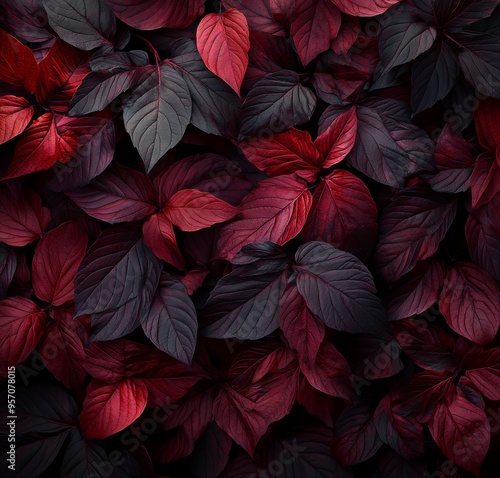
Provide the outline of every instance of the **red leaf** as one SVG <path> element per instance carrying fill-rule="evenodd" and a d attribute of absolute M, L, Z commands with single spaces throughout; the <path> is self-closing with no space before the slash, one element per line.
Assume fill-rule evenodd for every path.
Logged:
<path fill-rule="evenodd" d="M 1 375 L 5 375 L 8 366 L 15 366 L 24 361 L 30 354 L 36 346 L 44 332 L 46 319 L 46 315 L 35 303 L 28 299 L 23 297 L 13 297 L 0 301 L 0 357 Z"/>
<path fill-rule="evenodd" d="M 184 259 L 177 245 L 177 242 L 171 221 L 167 217 L 162 211 L 151 216 L 143 225 L 142 229 L 145 243 L 152 252 L 158 257 L 180 270 L 185 269 L 185 264 Z"/>
<path fill-rule="evenodd" d="M 35 93 L 39 72 L 39 68 L 32 51 L 12 36 L 4 31 L 0 29 L 0 45 L 2 45 L 0 52 L 0 79 L 15 86 L 23 86 L 29 93 Z"/>
<path fill-rule="evenodd" d="M 404 384 L 397 389 L 393 396 L 393 404 L 399 408 L 404 416 L 410 414 L 415 418 L 424 421 L 429 419 L 429 415 L 434 411 L 437 403 L 451 397 L 455 389 L 453 381 L 453 375 L 449 372 L 424 371 L 414 374 L 409 381 Z"/>
<path fill-rule="evenodd" d="M 351 372 L 350 368 L 346 360 L 336 348 L 328 342 L 324 341 L 319 348 L 318 353 L 314 361 L 306 360 L 299 361 L 301 371 L 304 374 L 311 386 L 324 393 L 332 396 L 350 400 L 353 394 L 353 388 L 350 380 Z"/>
<path fill-rule="evenodd" d="M 424 261 L 419 262 L 413 270 L 401 278 L 393 285 L 389 291 L 387 299 L 387 313 L 390 320 L 399 320 L 423 313 L 428 309 L 438 300 L 439 292 L 444 281 L 445 273 L 443 262 L 435 258 L 431 258 Z"/>
<path fill-rule="evenodd" d="M 86 252 L 88 240 L 82 229 L 74 222 L 67 222 L 45 234 L 37 245 L 33 260 L 33 287 L 36 295 L 42 300 L 54 306 L 58 306 L 73 299 L 74 289 L 74 279 L 79 266 Z"/>
<path fill-rule="evenodd" d="M 452 337 L 439 327 L 431 325 L 424 321 L 409 319 L 392 323 L 391 329 L 399 345 L 408 356 L 419 366 L 427 370 L 446 371 L 455 371 L 458 366 L 454 359 L 455 342 Z"/>
<path fill-rule="evenodd" d="M 76 153 L 77 143 L 75 135 L 68 131 L 60 135 L 56 127 L 55 118 L 52 113 L 46 113 L 35 120 L 25 132 L 21 136 L 17 144 L 13 159 L 3 179 L 13 178 L 48 169 L 57 161 L 65 163 L 71 160 Z"/>
<path fill-rule="evenodd" d="M 148 177 L 144 174 L 134 169 L 125 167 L 114 163 L 102 174 L 96 178 L 86 186 L 67 192 L 68 196 L 82 209 L 92 217 L 105 221 L 112 224 L 124 222 L 131 222 L 143 219 L 151 215 L 157 210 L 156 203 L 156 193 Z"/>
<path fill-rule="evenodd" d="M 245 16 L 234 7 L 220 14 L 212 13 L 205 16 L 198 26 L 196 34 L 196 43 L 201 56 L 207 68 L 226 82 L 235 91 L 240 95 L 240 88 L 248 66 L 248 52 L 250 48 L 249 33 L 249 27 Z"/>
<path fill-rule="evenodd" d="M 351 107 L 350 109 L 336 117 L 327 129 L 317 137 L 314 143 L 323 157 L 324 161 L 322 168 L 328 168 L 342 161 L 349 153 L 353 147 L 356 139 L 357 131 L 357 124 L 356 107 Z"/>
<path fill-rule="evenodd" d="M 377 208 L 368 188 L 361 180 L 348 171 L 336 170 L 320 183 L 314 192 L 312 210 L 308 217 L 301 235 L 304 241 L 322 241 L 327 242 L 339 249 L 355 254 L 365 261 L 369 260 L 377 238 Z"/>
<path fill-rule="evenodd" d="M 439 301 L 439 310 L 444 316 L 449 326 L 456 332 L 474 342 L 483 345 L 493 340 L 497 334 L 500 323 L 500 292 L 497 283 L 487 274 L 474 264 L 462 262 L 454 265 L 447 273 Z"/>
<path fill-rule="evenodd" d="M 70 101 L 86 75 L 90 72 L 89 61 L 91 54 L 70 46 L 59 39 L 57 39 L 47 55 L 39 64 L 40 70 L 40 77 L 37 87 L 36 94 L 37 102 L 42 105 L 49 105 L 53 111 L 64 113 L 68 110 Z"/>
<path fill-rule="evenodd" d="M 319 349 L 325 335 L 325 329 L 323 323 L 316 319 L 307 306 L 305 300 L 298 292 L 294 284 L 288 286 L 285 290 L 281 299 L 280 322 L 280 326 L 291 348 L 296 350 L 300 359 L 314 362 Z"/>
<path fill-rule="evenodd" d="M 453 196 L 435 193 L 422 186 L 413 186 L 400 192 L 383 211 L 380 223 L 380 239 L 375 251 L 375 262 L 378 270 L 383 279 L 389 282 L 393 282 L 413 269 L 419 260 L 424 260 L 433 255 L 444 238 L 455 217 L 457 209 L 457 199 Z"/>
<path fill-rule="evenodd" d="M 339 30 L 341 23 L 341 17 L 340 13 L 331 0 L 296 0 L 296 6 L 290 27 L 290 32 L 298 52 L 299 57 L 303 65 L 307 65 L 321 53 L 327 50 L 330 46 L 331 41 L 335 38 Z"/>
<path fill-rule="evenodd" d="M 86 371 L 83 365 L 85 360 L 85 354 L 81 338 L 77 335 L 78 328 L 78 324 L 83 328 L 79 322 L 70 318 L 67 324 L 61 321 L 51 324 L 44 337 L 37 348 L 44 363 L 48 370 L 62 383 L 67 387 L 79 394 L 83 394 L 86 374 Z"/>
<path fill-rule="evenodd" d="M 480 102 L 478 108 L 475 110 L 474 115 L 479 142 L 484 149 L 492 152 L 496 150 L 497 146 L 500 142 L 500 133 L 496 125 L 500 123 L 500 99 L 489 98 L 486 100 Z"/>
<path fill-rule="evenodd" d="M 129 26 L 142 30 L 152 30 L 164 27 L 175 29 L 187 28 L 204 10 L 204 0 L 169 0 L 167 3 L 162 0 L 144 0 L 139 4 L 134 0 L 106 0 L 106 2 L 117 17 Z"/>
<path fill-rule="evenodd" d="M 23 132 L 33 116 L 34 111 L 34 107 L 24 98 L 11 95 L 7 95 L 0 97 L 0 145 L 8 141 Z"/>
<path fill-rule="evenodd" d="M 500 348 L 495 348 L 473 356 L 472 364 L 468 364 L 469 370 L 466 371 L 466 375 L 483 395 L 490 400 L 500 400 Z"/>
<path fill-rule="evenodd" d="M 5 187 L 0 187 L 0 223 L 3 225 L 0 229 L 0 241 L 13 246 L 23 246 L 28 244 L 41 237 L 50 220 L 50 211 L 46 208 L 42 207 L 42 202 L 39 196 L 32 189 L 23 188 L 20 193 L 10 191 Z"/>
<path fill-rule="evenodd" d="M 270 241 L 281 246 L 298 235 L 304 224 L 312 203 L 312 196 L 305 182 L 290 175 L 263 180 L 243 201 L 240 206 L 241 214 L 235 221 L 222 227 L 218 248 L 218 256 L 230 260 L 246 245 L 252 243 Z"/>
<path fill-rule="evenodd" d="M 378 435 L 369 404 L 365 402 L 358 402 L 346 409 L 341 415 L 336 424 L 334 434 L 335 435 L 332 449 L 332 453 L 339 463 L 344 466 L 348 466 L 360 463 L 368 459 L 375 454 L 383 444 Z"/>
<path fill-rule="evenodd" d="M 340 10 L 350 15 L 360 17 L 369 17 L 378 15 L 385 12 L 387 10 L 393 5 L 399 2 L 401 0 L 332 0 L 335 5 L 337 5 Z"/>
<path fill-rule="evenodd" d="M 259 440 L 266 432 L 270 424 L 282 418 L 288 414 L 293 404 L 296 389 L 295 385 L 295 370 L 289 370 L 274 377 L 266 378 L 258 382 L 247 390 L 238 391 L 225 384 L 215 401 L 213 410 L 216 423 L 230 436 L 252 456 Z"/>
<path fill-rule="evenodd" d="M 260 170 L 264 171 L 270 176 L 275 176 L 291 174 L 295 173 L 306 180 L 313 182 L 319 170 L 320 162 L 319 154 L 313 144 L 309 133 L 292 128 L 286 132 L 274 135 L 269 138 L 254 137 L 242 142 L 238 144 L 249 161 Z"/>
<path fill-rule="evenodd" d="M 429 429 L 438 446 L 447 457 L 459 466 L 479 477 L 481 465 L 489 448 L 490 440 L 490 426 L 485 412 L 464 398 L 456 395 L 450 403 L 440 403 L 436 409 L 429 423 Z"/>
<path fill-rule="evenodd" d="M 470 179 L 471 183 L 472 209 L 475 209 L 491 201 L 496 194 L 500 192 L 500 153 L 496 158 L 494 153 L 487 152 L 480 155 L 477 159 Z"/>
<path fill-rule="evenodd" d="M 238 214 L 238 209 L 232 206 L 226 202 L 209 193 L 196 190 L 197 189 L 184 189 L 174 194 L 167 202 L 163 209 L 164 213 L 169 220 L 183 231 L 192 232 L 209 227 L 215 224 L 227 221 L 231 219 Z"/>
<path fill-rule="evenodd" d="M 378 434 L 382 441 L 407 459 L 410 460 L 424 456 L 424 438 L 423 427 L 416 419 L 411 416 L 405 416 L 397 414 L 397 408 L 391 407 L 391 394 L 384 397 L 380 402 L 374 414 L 374 420 Z"/>
<path fill-rule="evenodd" d="M 79 419 L 82 432 L 88 439 L 103 439 L 124 429 L 140 416 L 146 407 L 148 394 L 146 386 L 141 380 L 125 379 L 117 383 L 109 384 L 95 380 L 89 384 Z"/>

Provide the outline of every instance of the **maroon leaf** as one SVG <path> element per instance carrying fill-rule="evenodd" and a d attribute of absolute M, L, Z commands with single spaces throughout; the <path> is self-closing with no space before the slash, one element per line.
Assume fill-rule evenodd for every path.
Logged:
<path fill-rule="evenodd" d="M 95 380 L 89 384 L 83 405 L 83 409 L 79 417 L 80 427 L 85 437 L 93 439 L 103 439 L 124 429 L 140 416 L 146 406 L 147 400 L 147 388 L 141 380 L 125 379 L 120 382 L 113 384 L 108 384 Z"/>
<path fill-rule="evenodd" d="M 44 332 L 46 317 L 45 313 L 32 301 L 23 297 L 12 297 L 4 300 L 0 301 L 0 327 L 1 331 L 0 348 L 0 360 L 2 368 L 2 375 L 6 375 L 7 367 L 17 365 L 25 360 L 33 350 L 42 336 Z"/>
<path fill-rule="evenodd" d="M 82 260 L 85 255 L 88 241 L 81 228 L 74 222 L 67 222 L 47 233 L 37 244 L 33 260 L 33 287 L 37 297 L 54 306 L 59 306 L 73 299 L 74 289 L 74 278 Z"/>
<path fill-rule="evenodd" d="M 485 397 L 491 400 L 500 400 L 500 348 L 494 348 L 476 355 L 473 358 L 472 363 L 468 365 L 468 370 L 466 371 L 466 375 L 470 380 Z"/>
<path fill-rule="evenodd" d="M 208 69 L 221 78 L 239 95 L 241 86 L 248 64 L 248 52 L 250 47 L 248 23 L 244 15 L 234 7 L 222 13 L 218 14 L 213 13 L 205 16 L 198 26 L 196 36 L 197 47 L 204 62 Z"/>
<path fill-rule="evenodd" d="M 328 128 L 317 137 L 314 143 L 324 159 L 323 168 L 328 168 L 342 161 L 349 153 L 353 147 L 355 142 L 357 131 L 357 124 L 356 109 L 353 107 L 335 118 Z"/>
<path fill-rule="evenodd" d="M 5 31 L 0 29 L 0 42 L 2 46 L 0 53 L 0 80 L 16 86 L 22 86 L 30 93 L 35 93 L 39 71 L 39 68 L 31 50 Z"/>
<path fill-rule="evenodd" d="M 142 229 L 145 243 L 148 247 L 156 256 L 180 270 L 185 269 L 185 261 L 178 247 L 177 242 L 171 221 L 162 211 L 151 216 L 143 225 Z"/>
<path fill-rule="evenodd" d="M 386 395 L 380 402 L 374 414 L 374 421 L 378 435 L 383 442 L 388 445 L 394 450 L 408 460 L 416 459 L 424 455 L 424 435 L 422 425 L 416 420 L 410 416 L 403 416 L 398 414 L 396 409 L 391 406 L 391 395 Z"/>
<path fill-rule="evenodd" d="M 295 3 L 295 12 L 292 18 L 290 28 L 290 32 L 297 49 L 299 57 L 303 65 L 307 65 L 321 53 L 327 50 L 330 46 L 331 41 L 336 37 L 340 27 L 341 21 L 341 16 L 339 11 L 331 0 L 297 0 Z"/>
<path fill-rule="evenodd" d="M 223 226 L 218 246 L 218 256 L 230 260 L 247 244 L 269 241 L 282 245 L 298 235 L 304 224 L 312 202 L 312 196 L 308 189 L 307 184 L 291 175 L 263 180 L 243 201 L 240 206 L 241 213 L 236 220 L 229 224 Z"/>
<path fill-rule="evenodd" d="M 334 346 L 328 342 L 323 341 L 314 360 L 302 360 L 299 362 L 301 371 L 305 376 L 312 387 L 326 394 L 336 397 L 343 398 L 348 400 L 352 398 L 352 385 L 350 380 L 351 370 L 346 360 Z"/>
<path fill-rule="evenodd" d="M 394 283 L 388 293 L 387 300 L 387 312 L 389 320 L 399 320 L 423 313 L 433 305 L 438 299 L 440 290 L 445 278 L 445 271 L 443 262 L 433 257 L 417 263 L 414 269 Z"/>
<path fill-rule="evenodd" d="M 420 320 L 409 319 L 396 322 L 391 324 L 391 329 L 398 343 L 405 353 L 419 366 L 427 370 L 446 371 L 455 371 L 458 365 L 454 359 L 455 342 L 452 337 L 440 328 Z"/>
<path fill-rule="evenodd" d="M 344 466 L 348 466 L 360 463 L 368 459 L 375 454 L 382 444 L 378 434 L 369 404 L 364 402 L 358 402 L 346 409 L 341 415 L 335 426 L 332 453 L 339 463 Z"/>
<path fill-rule="evenodd" d="M 438 405 L 429 423 L 429 429 L 438 446 L 449 459 L 469 472 L 479 476 L 481 465 L 486 455 L 490 441 L 490 426 L 485 412 L 464 398 L 456 396 L 448 403 L 442 403 Z"/>
<path fill-rule="evenodd" d="M 0 97 L 0 144 L 3 144 L 21 133 L 25 130 L 33 115 L 34 109 L 27 100 L 21 97 L 17 97 L 12 95 L 7 95 Z"/>
<path fill-rule="evenodd" d="M 376 242 L 378 226 L 376 221 L 377 215 L 377 209 L 369 190 L 361 180 L 349 172 L 341 170 L 336 170 L 320 183 L 314 192 L 312 207 L 301 235 L 304 241 L 313 241 L 318 240 L 330 243 L 337 248 L 354 254 L 368 262 Z"/>
<path fill-rule="evenodd" d="M 173 195 L 167 202 L 163 209 L 164 214 L 175 225 L 184 231 L 190 232 L 209 227 L 215 224 L 228 221 L 238 214 L 238 209 L 224 201 L 211 194 L 193 189 L 184 189 Z"/>
<path fill-rule="evenodd" d="M 457 209 L 457 202 L 456 198 L 434 193 L 421 186 L 414 186 L 400 192 L 387 207 L 383 210 L 380 225 L 380 239 L 375 251 L 375 260 L 378 271 L 384 280 L 391 282 L 395 281 L 413 269 L 419 260 L 424 260 L 432 256 L 445 236 L 455 217 Z"/>
<path fill-rule="evenodd" d="M 375 16 L 385 12 L 387 10 L 393 5 L 399 2 L 401 0 L 377 0 L 373 1 L 367 0 L 333 0 L 334 4 L 337 5 L 340 10 L 350 15 L 362 17 L 366 17 Z"/>
<path fill-rule="evenodd" d="M 487 152 L 480 155 L 477 159 L 474 166 L 471 177 L 471 186 L 472 208 L 475 209 L 491 201 L 496 194 L 500 193 L 500 154 L 497 158 L 494 153 Z"/>
<path fill-rule="evenodd" d="M 50 213 L 48 209 L 42 206 L 42 202 L 39 196 L 35 192 L 30 189 L 24 188 L 19 192 L 14 192 L 10 191 L 5 187 L 0 187 L 0 222 L 3 226 L 0 230 L 0 241 L 13 246 L 23 246 L 28 244 L 41 237 L 50 220 Z"/>
<path fill-rule="evenodd" d="M 481 101 L 474 113 L 474 117 L 476 124 L 476 129 L 481 146 L 488 151 L 495 151 L 500 141 L 500 135 L 495 127 L 491 126 L 494 124 L 500 119 L 500 99 L 488 98 L 488 101 Z"/>
<path fill-rule="evenodd" d="M 319 349 L 325 335 L 324 325 L 316 319 L 308 307 L 304 299 L 297 290 L 294 284 L 290 284 L 285 290 L 281 299 L 280 326 L 291 348 L 297 351 L 299 358 L 304 361 L 308 361 L 314 363 Z"/>
<path fill-rule="evenodd" d="M 482 345 L 494 340 L 500 325 L 500 292 L 497 283 L 487 274 L 474 264 L 461 262 L 456 264 L 448 271 L 439 300 L 439 309 L 446 319 L 449 326 L 456 332 L 474 342 Z"/>

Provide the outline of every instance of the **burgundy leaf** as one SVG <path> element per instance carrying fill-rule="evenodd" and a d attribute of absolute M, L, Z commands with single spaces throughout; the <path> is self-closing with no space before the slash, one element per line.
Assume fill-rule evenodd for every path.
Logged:
<path fill-rule="evenodd" d="M 34 109 L 26 99 L 11 95 L 5 95 L 0 98 L 0 145 L 15 137 L 24 131 L 29 123 L 34 113 Z"/>
<path fill-rule="evenodd" d="M 474 264 L 462 262 L 456 264 L 448 271 L 439 300 L 439 309 L 446 319 L 449 326 L 456 332 L 474 342 L 483 345 L 493 340 L 497 334 L 500 323 L 500 292 L 497 283 L 487 274 Z"/>
<path fill-rule="evenodd" d="M 417 365 L 427 370 L 446 371 L 455 371 L 458 365 L 454 359 L 455 342 L 452 337 L 440 328 L 421 320 L 408 319 L 396 322 L 391 324 L 391 329 L 395 338 L 402 349 Z"/>
<path fill-rule="evenodd" d="M 499 385 L 500 381 L 500 348 L 495 348 L 483 352 L 474 356 L 471 364 L 468 364 L 468 370 L 466 371 L 466 375 L 479 391 L 487 398 L 491 400 L 500 400 L 500 389 Z"/>
<path fill-rule="evenodd" d="M 178 247 L 177 242 L 171 221 L 162 211 L 151 216 L 143 225 L 142 229 L 144 237 L 144 241 L 147 246 L 156 256 L 180 270 L 185 269 L 185 262 L 182 254 Z"/>
<path fill-rule="evenodd" d="M 429 429 L 438 446 L 448 458 L 466 470 L 479 477 L 480 468 L 488 449 L 490 441 L 490 426 L 485 412 L 464 398 L 456 395 L 450 403 L 442 403 L 438 405 L 429 424 Z"/>
<path fill-rule="evenodd" d="M 333 0 L 340 10 L 350 15 L 362 17 L 369 17 L 378 15 L 385 12 L 387 10 L 392 6 L 401 0 L 376 0 L 372 1 L 368 0 Z"/>
<path fill-rule="evenodd" d="M 290 32 L 298 52 L 299 57 L 303 65 L 307 65 L 321 53 L 327 50 L 330 46 L 331 41 L 336 37 L 340 27 L 341 21 L 341 16 L 339 11 L 331 0 L 296 0 L 295 5 L 295 11 L 291 21 Z"/>
<path fill-rule="evenodd" d="M 256 187 L 242 202 L 240 206 L 240 215 L 232 222 L 223 226 L 218 246 L 218 256 L 230 260 L 247 244 L 259 242 L 269 241 L 282 245 L 297 236 L 304 225 L 308 213 L 311 207 L 312 197 L 305 182 L 290 175 L 263 180 Z"/>
<path fill-rule="evenodd" d="M 346 409 L 341 415 L 335 426 L 334 433 L 334 440 L 332 450 L 333 455 L 341 465 L 346 466 L 357 464 L 362 462 L 373 456 L 382 445 L 382 441 L 379 438 L 375 424 L 369 404 L 364 402 L 358 402 Z"/>
<path fill-rule="evenodd" d="M 337 248 L 354 254 L 363 260 L 368 261 L 377 239 L 377 209 L 369 190 L 361 180 L 349 172 L 341 170 L 336 170 L 320 183 L 314 192 L 312 207 L 301 235 L 304 241 L 313 241 L 318 240 L 330 243 Z"/>
<path fill-rule="evenodd" d="M 0 53 L 0 80 L 4 81 L 15 86 L 23 86 L 28 92 L 33 94 L 36 91 L 39 68 L 31 50 L 5 31 L 0 29 L 0 43 L 3 45 Z"/>
<path fill-rule="evenodd" d="M 357 130 L 357 125 L 356 108 L 352 107 L 344 113 L 335 118 L 328 128 L 315 139 L 314 143 L 324 159 L 322 168 L 328 168 L 342 161 L 349 153 L 353 147 L 356 138 Z"/>
<path fill-rule="evenodd" d="M 300 360 L 314 363 L 325 334 L 324 324 L 316 319 L 308 307 L 304 299 L 299 293 L 294 284 L 290 284 L 285 290 L 281 299 L 280 326 L 291 348 L 297 351 Z"/>
<path fill-rule="evenodd" d="M 433 257 L 426 260 L 419 262 L 412 271 L 400 278 L 397 282 L 393 284 L 388 293 L 386 304 L 389 320 L 401 320 L 424 312 L 432 306 L 438 299 L 440 290 L 445 278 L 445 270 L 443 262 Z"/>
<path fill-rule="evenodd" d="M 446 195 L 439 195 L 419 186 L 413 186 L 400 192 L 383 211 L 380 223 L 380 239 L 375 251 L 375 261 L 378 272 L 384 280 L 391 282 L 395 281 L 413 269 L 419 260 L 424 260 L 432 256 L 437 250 L 440 243 L 444 238 L 455 217 L 457 209 L 457 199 Z"/>
<path fill-rule="evenodd" d="M 66 222 L 44 235 L 37 245 L 33 260 L 33 288 L 38 298 L 55 306 L 61 305 L 73 299 L 75 275 L 86 252 L 88 239 L 76 222 Z"/>
<path fill-rule="evenodd" d="M 5 187 L 0 187 L 0 222 L 3 226 L 0 229 L 0 241 L 4 242 L 12 246 L 23 246 L 29 244 L 35 240 L 40 238 L 50 221 L 50 213 L 48 209 L 42 206 L 42 202 L 39 196 L 35 192 L 30 189 L 24 188 L 19 192 L 14 192 L 10 191 Z"/>
<path fill-rule="evenodd" d="M 12 297 L 4 300 L 0 301 L 0 327 L 1 331 L 0 350 L 1 350 L 0 359 L 2 367 L 2 375 L 6 375 L 7 367 L 18 365 L 26 359 L 36 346 L 44 332 L 46 318 L 46 314 L 41 310 L 39 306 L 30 300 L 23 297 Z"/>

